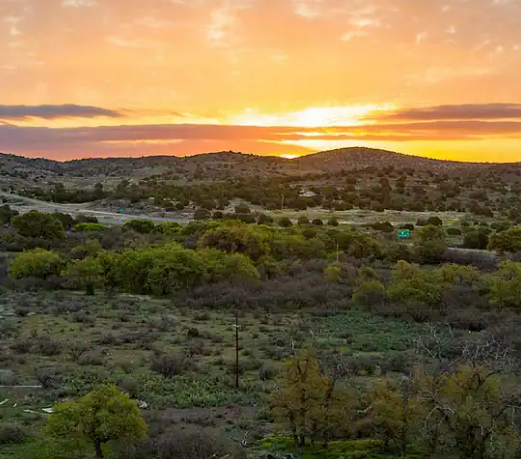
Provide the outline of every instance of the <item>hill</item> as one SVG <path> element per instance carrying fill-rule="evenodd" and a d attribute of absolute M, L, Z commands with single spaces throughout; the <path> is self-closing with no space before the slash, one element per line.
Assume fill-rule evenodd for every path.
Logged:
<path fill-rule="evenodd" d="M 164 178 L 194 180 L 222 180 L 249 177 L 278 177 L 330 173 L 375 167 L 379 169 L 391 168 L 405 170 L 450 174 L 481 172 L 515 173 L 521 170 L 521 164 L 476 163 L 445 161 L 401 154 L 395 152 L 359 147 L 354 147 L 317 153 L 291 160 L 275 157 L 259 156 L 234 152 L 205 153 L 187 157 L 161 156 L 156 157 L 89 159 L 62 162 L 45 159 L 34 159 L 0 153 L 0 178 L 2 186 L 25 186 L 35 184 L 42 186 L 55 181 L 72 182 L 77 186 L 92 185 L 93 181 L 115 182 L 124 178 L 138 180 L 153 176 L 160 176 Z"/>

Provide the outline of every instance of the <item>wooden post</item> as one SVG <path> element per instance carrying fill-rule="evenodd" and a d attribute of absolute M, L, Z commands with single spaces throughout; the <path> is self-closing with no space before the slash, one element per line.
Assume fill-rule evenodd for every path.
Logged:
<path fill-rule="evenodd" d="M 236 306 L 235 317 L 235 348 L 236 346 L 235 353 L 236 360 L 235 363 L 235 385 L 236 389 L 239 389 L 239 337 L 238 310 L 238 306 Z"/>

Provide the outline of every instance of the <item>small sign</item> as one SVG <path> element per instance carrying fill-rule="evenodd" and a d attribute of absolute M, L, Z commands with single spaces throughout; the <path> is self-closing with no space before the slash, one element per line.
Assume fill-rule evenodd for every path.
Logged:
<path fill-rule="evenodd" d="M 398 231 L 397 235 L 399 239 L 409 239 L 410 237 L 410 230 L 406 229 Z"/>

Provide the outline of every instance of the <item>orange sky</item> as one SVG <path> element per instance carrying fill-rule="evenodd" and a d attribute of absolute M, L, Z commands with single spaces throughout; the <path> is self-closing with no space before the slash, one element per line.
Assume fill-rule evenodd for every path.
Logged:
<path fill-rule="evenodd" d="M 0 0 L 0 151 L 59 159 L 101 156 L 183 155 L 222 150 L 268 155 L 299 155 L 326 149 L 360 145 L 440 158 L 482 161 L 521 161 L 521 0 Z"/>

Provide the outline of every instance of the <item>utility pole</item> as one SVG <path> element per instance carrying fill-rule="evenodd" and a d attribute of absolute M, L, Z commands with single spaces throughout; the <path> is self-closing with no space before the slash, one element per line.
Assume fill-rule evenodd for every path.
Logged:
<path fill-rule="evenodd" d="M 238 320 L 239 312 L 238 305 L 236 306 L 235 315 L 235 326 L 234 324 L 235 332 L 235 385 L 236 389 L 239 389 L 239 325 Z"/>

